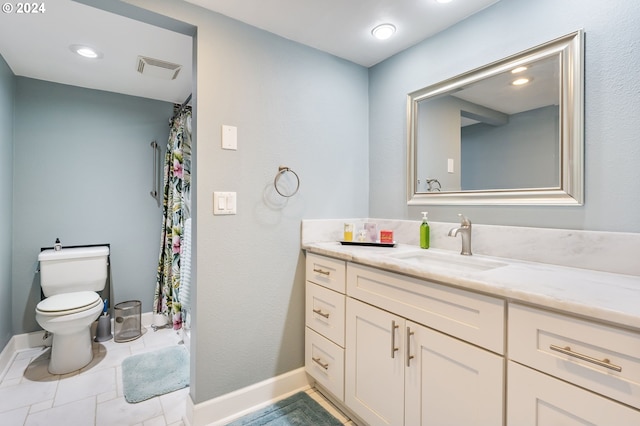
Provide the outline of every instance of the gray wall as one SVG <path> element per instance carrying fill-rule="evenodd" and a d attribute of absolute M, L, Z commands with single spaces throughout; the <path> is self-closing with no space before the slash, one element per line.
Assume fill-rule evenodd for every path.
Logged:
<path fill-rule="evenodd" d="M 196 195 L 195 247 L 196 259 L 195 319 L 191 355 L 191 395 L 196 404 L 303 366 L 304 360 L 304 258 L 300 248 L 300 221 L 304 218 L 364 217 L 368 212 L 368 80 L 365 68 L 185 3 L 168 0 L 131 0 L 130 2 L 197 26 L 197 71 L 195 105 L 197 134 L 195 159 Z M 272 185 L 279 165 L 290 166 L 300 177 L 300 192 L 287 200 L 276 195 Z M 212 216 L 212 195 L 213 191 L 237 191 L 238 203 L 236 216 Z M 238 151 L 220 150 L 222 124 L 238 126 Z"/>
<path fill-rule="evenodd" d="M 451 96 L 418 103 L 417 126 L 416 172 L 420 183 L 416 188 L 421 192 L 428 192 L 428 179 L 437 179 L 442 190 L 451 191 L 458 191 L 461 187 L 461 154 L 462 148 L 460 131 L 461 125 L 460 100 Z M 452 159 L 454 163 L 454 173 L 448 173 L 448 159 Z M 433 183 L 433 188 L 438 188 L 438 184 Z"/>
<path fill-rule="evenodd" d="M 14 105 L 15 77 L 2 56 L 0 54 L 0 150 L 1 154 L 0 159 L 0 221 L 5 227 L 4 237 L 0 241 L 0 352 L 12 336 L 11 317 L 12 309 L 11 292 L 11 266 L 12 256 L 11 252 L 12 232 L 12 214 L 13 154 L 13 127 Z"/>
<path fill-rule="evenodd" d="M 559 112 L 557 106 L 548 106 L 508 116 L 510 122 L 498 126 L 482 123 L 461 127 L 461 152 L 462 188 L 466 190 L 491 189 L 544 188 L 559 187 L 560 154 L 558 141 L 559 129 Z"/>
<path fill-rule="evenodd" d="M 160 238 L 161 210 L 150 195 L 152 172 L 152 153 L 148 143 L 155 139 L 164 147 L 169 133 L 168 120 L 172 114 L 172 104 L 163 102 L 18 77 L 16 81 L 14 160 L 13 231 L 13 334 L 40 329 L 35 320 L 34 307 L 40 299 L 39 279 L 35 273 L 37 256 L 41 247 L 50 247 L 58 236 L 64 245 L 110 243 L 113 293 L 112 304 L 132 299 L 142 301 L 142 312 L 151 311 Z"/>
<path fill-rule="evenodd" d="M 370 132 L 370 216 L 376 217 L 419 220 L 423 206 L 408 207 L 406 203 L 406 94 L 413 91 L 582 28 L 586 32 L 585 68 L 585 205 L 581 207 L 428 206 L 429 218 L 435 221 L 454 222 L 461 211 L 477 223 L 577 229 L 640 232 L 640 160 L 638 114 L 640 110 L 640 83 L 637 71 L 640 62 L 637 23 L 640 19 L 640 9 L 636 0 L 618 0 L 613 8 L 610 3 L 593 0 L 503 0 L 468 19 L 370 69 Z"/>

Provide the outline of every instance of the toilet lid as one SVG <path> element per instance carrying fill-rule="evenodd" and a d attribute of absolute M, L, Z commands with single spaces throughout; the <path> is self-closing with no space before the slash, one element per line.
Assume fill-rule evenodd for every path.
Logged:
<path fill-rule="evenodd" d="M 37 305 L 37 309 L 42 312 L 59 312 L 80 309 L 95 306 L 97 302 L 101 302 L 100 296 L 96 292 L 90 291 L 82 291 L 80 292 L 67 293 L 50 296 L 43 300 Z"/>

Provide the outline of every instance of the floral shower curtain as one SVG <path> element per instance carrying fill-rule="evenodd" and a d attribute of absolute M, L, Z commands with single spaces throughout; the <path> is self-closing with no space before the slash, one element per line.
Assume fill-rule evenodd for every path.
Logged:
<path fill-rule="evenodd" d="M 185 220 L 190 217 L 191 123 L 191 109 L 181 109 L 172 119 L 169 139 L 165 156 L 164 173 L 163 212 L 161 242 L 158 264 L 153 310 L 154 314 L 163 314 L 169 317 L 173 324 L 173 329 L 180 329 L 182 325 L 182 307 L 180 301 L 180 278 L 181 256 L 183 252 L 183 239 Z"/>

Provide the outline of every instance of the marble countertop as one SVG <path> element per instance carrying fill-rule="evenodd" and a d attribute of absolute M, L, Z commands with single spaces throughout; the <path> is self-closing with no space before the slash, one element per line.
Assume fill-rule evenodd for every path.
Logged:
<path fill-rule="evenodd" d="M 302 248 L 309 252 L 358 263 L 402 274 L 425 279 L 505 298 L 512 301 L 524 302 L 606 322 L 640 331 L 640 276 L 603 272 L 495 257 L 474 255 L 469 259 L 454 252 L 438 249 L 421 250 L 418 246 L 399 244 L 394 247 L 344 246 L 337 242 L 315 242 L 304 244 Z M 480 265 L 480 269 L 447 267 L 443 261 L 430 265 L 427 259 L 423 262 L 412 258 L 412 254 L 448 259 L 450 255 L 452 260 Z M 484 264 L 498 266 L 485 270 L 481 270 Z"/>

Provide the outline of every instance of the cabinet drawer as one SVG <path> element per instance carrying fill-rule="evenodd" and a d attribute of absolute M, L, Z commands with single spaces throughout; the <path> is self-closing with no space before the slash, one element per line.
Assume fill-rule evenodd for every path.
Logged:
<path fill-rule="evenodd" d="M 315 332 L 308 327 L 305 327 L 305 370 L 310 375 L 322 386 L 333 394 L 339 401 L 344 401 L 344 349 Z"/>
<path fill-rule="evenodd" d="M 508 340 L 509 358 L 516 361 L 640 409 L 640 333 L 634 332 L 521 305 L 509 304 L 509 321 Z"/>
<path fill-rule="evenodd" d="M 345 295 L 306 281 L 306 325 L 330 340 L 344 348 L 345 312 Z"/>
<path fill-rule="evenodd" d="M 503 300 L 447 286 L 350 263 L 347 269 L 347 294 L 351 296 L 450 335 L 483 347 L 500 354 L 504 354 L 504 319 L 505 309 Z"/>
<path fill-rule="evenodd" d="M 341 293 L 345 293 L 345 261 L 338 260 L 310 253 L 306 254 L 306 279 L 314 283 L 331 289 Z"/>

